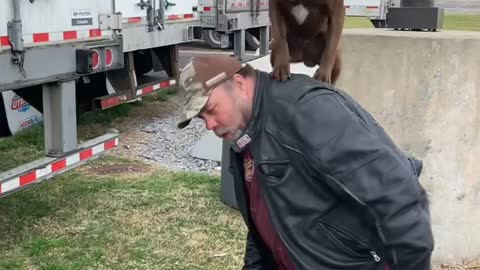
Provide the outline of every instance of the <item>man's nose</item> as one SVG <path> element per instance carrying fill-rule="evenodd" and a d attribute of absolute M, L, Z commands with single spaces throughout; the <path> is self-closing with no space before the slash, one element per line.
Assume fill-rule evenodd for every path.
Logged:
<path fill-rule="evenodd" d="M 208 117 L 204 119 L 207 131 L 208 130 L 214 130 L 217 125 L 216 121 L 211 117 Z"/>

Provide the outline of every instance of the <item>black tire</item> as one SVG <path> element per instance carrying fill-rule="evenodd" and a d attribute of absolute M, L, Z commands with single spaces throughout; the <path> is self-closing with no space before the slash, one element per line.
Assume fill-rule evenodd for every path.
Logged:
<path fill-rule="evenodd" d="M 248 32 L 246 32 L 245 37 L 245 46 L 246 50 L 250 50 L 253 51 L 257 50 L 260 46 L 260 42 L 258 38 L 254 35 Z"/>
<path fill-rule="evenodd" d="M 213 49 L 219 49 L 221 48 L 221 44 L 220 35 L 219 33 L 212 29 L 205 29 L 202 31 L 202 35 L 203 39 L 208 46 Z"/>
<path fill-rule="evenodd" d="M 252 50 L 254 51 L 260 48 L 260 28 L 253 28 L 246 31 L 245 39 L 246 43 L 245 46 L 246 50 Z M 269 48 L 272 40 L 271 29 L 270 27 L 269 36 Z"/>
<path fill-rule="evenodd" d="M 136 75 L 143 75 L 149 72 L 153 69 L 152 58 L 150 50 L 139 50 L 141 51 L 136 51 L 133 53 L 134 63 Z"/>
<path fill-rule="evenodd" d="M 0 92 L 0 137 L 6 137 L 11 135 L 7 120 L 5 108 L 4 105 L 3 96 Z"/>

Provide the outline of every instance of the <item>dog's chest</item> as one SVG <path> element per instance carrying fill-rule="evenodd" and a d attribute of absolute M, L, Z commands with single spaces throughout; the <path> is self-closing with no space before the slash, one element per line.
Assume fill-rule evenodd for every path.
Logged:
<path fill-rule="evenodd" d="M 302 25 L 308 16 L 309 15 L 309 11 L 303 4 L 299 4 L 294 6 L 290 9 L 290 13 L 292 14 L 299 25 Z"/>

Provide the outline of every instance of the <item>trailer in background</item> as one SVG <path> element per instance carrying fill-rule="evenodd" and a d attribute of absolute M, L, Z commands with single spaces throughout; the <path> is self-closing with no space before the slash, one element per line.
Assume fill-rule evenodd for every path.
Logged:
<path fill-rule="evenodd" d="M 202 29 L 202 38 L 210 48 L 221 49 L 239 47 L 241 41 L 235 42 L 235 30 L 243 29 L 245 32 L 244 42 L 242 42 L 247 50 L 257 50 L 263 44 L 269 44 L 271 37 L 267 31 L 266 43 L 261 42 L 264 27 L 267 26 L 269 31 L 270 25 L 268 10 L 268 0 L 198 0 L 199 6 L 198 8 L 200 16 Z M 347 17 L 365 17 L 369 18 L 375 28 L 382 28 L 386 27 L 386 18 L 388 7 L 394 5 L 394 0 L 345 0 L 344 3 Z"/>
<path fill-rule="evenodd" d="M 84 0 L 80 1 L 60 0 L 43 1 L 39 0 L 4 0 L 0 5 L 0 92 L 12 91 L 43 115 L 45 142 L 45 157 L 41 159 L 0 174 L 0 198 L 7 195 L 40 182 L 99 156 L 118 145 L 118 134 L 110 133 L 81 144 L 77 142 L 76 112 L 108 108 L 133 100 L 176 84 L 178 73 L 178 44 L 191 41 L 201 32 L 196 0 Z M 8 121 L 4 112 L 4 120 L 0 119 L 0 124 Z"/>
<path fill-rule="evenodd" d="M 387 27 L 386 21 L 387 17 L 388 8 L 394 4 L 393 0 L 344 0 L 345 9 L 347 17 L 367 17 L 371 22 L 375 28 L 383 28 Z"/>
<path fill-rule="evenodd" d="M 212 48 L 234 48 L 234 55 L 241 60 L 245 59 L 245 49 L 254 50 L 260 49 L 260 55 L 265 55 L 269 52 L 270 35 L 269 31 L 270 25 L 268 10 L 268 0 L 198 0 L 199 5 L 198 7 L 201 21 L 202 31 L 202 39 Z"/>

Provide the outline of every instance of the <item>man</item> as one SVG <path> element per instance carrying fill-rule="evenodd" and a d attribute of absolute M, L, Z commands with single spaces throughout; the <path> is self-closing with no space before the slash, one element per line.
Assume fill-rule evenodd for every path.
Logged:
<path fill-rule="evenodd" d="M 302 74 L 293 74 L 291 79 L 283 82 L 275 80 L 267 73 L 242 66 L 235 58 L 226 56 L 195 57 L 180 74 L 180 85 L 185 97 L 183 120 L 177 126 L 184 129 L 194 117 L 200 117 L 205 123 L 207 129 L 214 131 L 216 135 L 233 143 L 230 153 L 231 166 L 238 205 L 248 228 L 244 265 L 242 269 L 255 270 L 381 270 L 385 269 L 414 270 L 430 270 L 430 259 L 433 248 L 433 241 L 426 196 L 418 180 L 422 163 L 403 154 L 369 113 L 344 92 Z"/>

